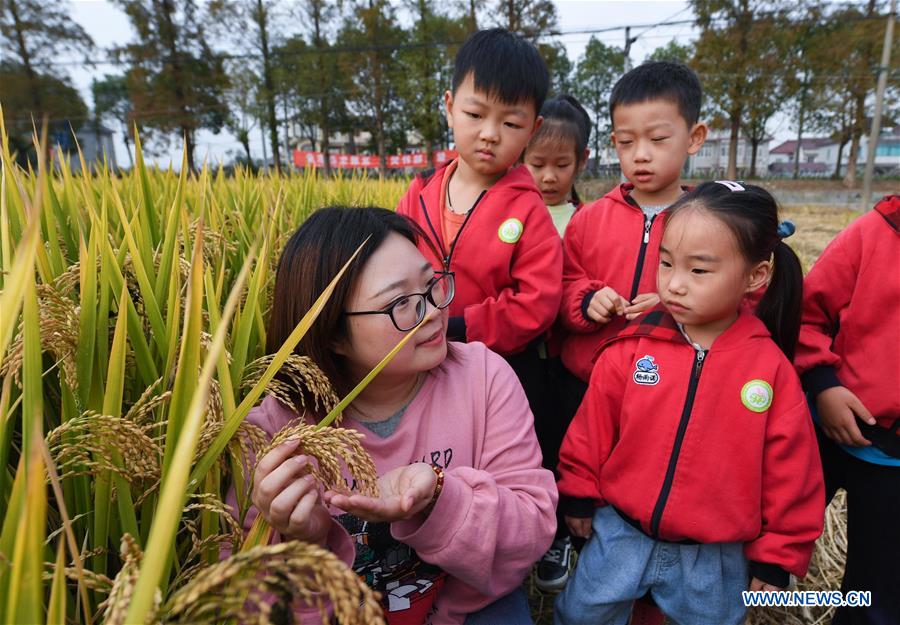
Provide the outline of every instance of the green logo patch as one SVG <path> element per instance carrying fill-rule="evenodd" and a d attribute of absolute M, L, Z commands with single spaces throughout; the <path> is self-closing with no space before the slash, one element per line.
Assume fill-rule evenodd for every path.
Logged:
<path fill-rule="evenodd" d="M 515 218 L 510 218 L 502 223 L 498 230 L 498 235 L 501 241 L 511 244 L 516 243 L 521 237 L 524 230 L 524 226 L 522 222 Z"/>
<path fill-rule="evenodd" d="M 742 388 L 741 393 L 741 399 L 744 406 L 753 412 L 762 413 L 769 409 L 773 401 L 774 393 L 770 384 L 763 380 L 759 379 L 755 379 L 747 382 Z"/>

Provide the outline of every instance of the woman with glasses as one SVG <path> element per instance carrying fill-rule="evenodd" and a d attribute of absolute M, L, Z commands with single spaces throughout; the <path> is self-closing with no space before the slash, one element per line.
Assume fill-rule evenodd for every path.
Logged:
<path fill-rule="evenodd" d="M 267 341 L 270 353 L 276 351 L 362 241 L 367 241 L 295 353 L 309 357 L 328 377 L 340 396 L 351 389 L 412 329 L 424 324 L 344 413 L 342 425 L 365 434 L 362 443 L 375 462 L 379 475 L 379 498 L 325 492 L 305 474 L 309 458 L 298 454 L 296 442 L 274 448 L 255 466 L 251 509 L 243 521 L 247 529 L 260 512 L 283 540 L 298 539 L 324 544 L 349 564 L 380 594 L 389 624 L 532 624 L 521 583 L 554 536 L 557 493 L 552 474 L 543 468 L 526 397 L 510 365 L 480 343 L 450 344 L 446 341 L 447 309 L 455 294 L 454 274 L 435 271 L 416 246 L 422 234 L 414 223 L 388 210 L 373 208 L 328 208 L 315 212 L 288 241 L 279 262 Z M 249 414 L 248 421 L 263 428 L 270 436 L 300 416 L 271 395 Z M 317 609 L 294 600 L 293 610 L 301 623 L 322 621 Z M 322 415 L 306 415 L 311 422 Z"/>

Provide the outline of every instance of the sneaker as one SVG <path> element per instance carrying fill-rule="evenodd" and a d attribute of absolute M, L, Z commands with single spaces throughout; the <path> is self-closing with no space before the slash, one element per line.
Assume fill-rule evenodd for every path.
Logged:
<path fill-rule="evenodd" d="M 567 535 L 567 537 L 554 539 L 550 548 L 538 563 L 535 583 L 541 591 L 554 591 L 561 590 L 565 585 L 575 564 L 575 552 L 570 539 Z"/>

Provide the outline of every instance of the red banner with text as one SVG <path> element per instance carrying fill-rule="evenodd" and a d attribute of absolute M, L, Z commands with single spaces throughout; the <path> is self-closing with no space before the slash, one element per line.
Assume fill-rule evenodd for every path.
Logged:
<path fill-rule="evenodd" d="M 392 169 L 409 168 L 425 168 L 429 166 L 439 167 L 445 164 L 457 156 L 457 152 L 453 150 L 437 150 L 432 153 L 432 159 L 429 165 L 425 152 L 417 152 L 387 156 L 387 167 Z M 330 154 L 330 167 L 338 169 L 379 168 L 379 159 L 377 155 L 370 155 Z M 294 164 L 297 168 L 307 167 L 324 168 L 324 158 L 323 153 L 319 152 L 295 150 L 293 154 Z"/>

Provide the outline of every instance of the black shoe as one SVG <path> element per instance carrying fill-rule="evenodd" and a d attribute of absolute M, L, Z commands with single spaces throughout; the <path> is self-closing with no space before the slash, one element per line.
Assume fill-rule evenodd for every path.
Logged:
<path fill-rule="evenodd" d="M 566 536 L 554 540 L 550 548 L 544 555 L 537 565 L 536 586 L 543 591 L 554 591 L 561 590 L 565 585 L 575 564 L 575 553 L 570 538 Z"/>

